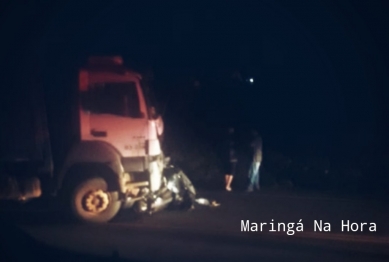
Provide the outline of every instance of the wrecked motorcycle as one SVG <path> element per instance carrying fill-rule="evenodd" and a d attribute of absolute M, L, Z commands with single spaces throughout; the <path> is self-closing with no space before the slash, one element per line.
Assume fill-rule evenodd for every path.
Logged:
<path fill-rule="evenodd" d="M 196 198 L 197 192 L 191 181 L 185 173 L 179 168 L 169 164 L 170 158 L 166 157 L 165 160 L 165 167 L 163 173 L 163 185 L 159 191 L 146 194 L 133 204 L 134 210 L 138 213 L 148 213 L 150 214 L 165 208 L 180 210 L 186 210 L 193 209 L 195 205 L 210 206 L 215 207 L 221 205 L 214 201 L 210 201 L 204 198 Z"/>

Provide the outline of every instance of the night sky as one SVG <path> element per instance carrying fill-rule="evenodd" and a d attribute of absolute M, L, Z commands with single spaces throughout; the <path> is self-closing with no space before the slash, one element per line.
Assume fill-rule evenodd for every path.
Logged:
<path fill-rule="evenodd" d="M 4 74 L 3 83 L 10 84 L 15 82 L 27 84 L 17 76 L 20 72 L 39 75 L 43 85 L 58 86 L 58 96 L 62 96 L 60 88 L 74 83 L 78 67 L 92 54 L 121 54 L 130 66 L 141 70 L 153 68 L 155 76 L 155 89 L 171 101 L 177 100 L 186 90 L 177 90 L 181 79 L 186 77 L 200 81 L 203 94 L 212 94 L 213 106 L 219 108 L 224 106 L 217 102 L 220 97 L 231 96 L 226 100 L 240 112 L 226 119 L 237 126 L 251 126 L 259 128 L 266 143 L 280 150 L 297 152 L 311 147 L 316 152 L 333 156 L 356 155 L 368 150 L 387 150 L 389 133 L 387 116 L 389 112 L 388 101 L 389 22 L 387 1 L 285 1 L 214 1 L 207 2 L 165 1 L 64 1 L 60 4 L 41 1 L 25 4 L 14 1 L 3 9 L 1 26 L 2 42 L 0 57 Z M 240 70 L 244 76 L 254 77 L 254 84 L 240 86 L 230 92 L 225 92 L 221 83 L 207 81 L 221 75 L 228 78 L 234 70 Z M 204 114 L 214 109 L 202 108 Z M 208 118 L 209 124 L 212 128 L 213 120 Z M 205 107 L 200 103 L 193 106 Z"/>

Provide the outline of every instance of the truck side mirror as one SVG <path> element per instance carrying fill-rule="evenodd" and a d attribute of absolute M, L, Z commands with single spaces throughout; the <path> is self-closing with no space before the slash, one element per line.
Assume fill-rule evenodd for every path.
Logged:
<path fill-rule="evenodd" d="M 155 107 L 150 107 L 150 108 L 149 112 L 150 110 L 150 115 L 152 119 L 157 119 L 159 116 L 157 112 Z"/>

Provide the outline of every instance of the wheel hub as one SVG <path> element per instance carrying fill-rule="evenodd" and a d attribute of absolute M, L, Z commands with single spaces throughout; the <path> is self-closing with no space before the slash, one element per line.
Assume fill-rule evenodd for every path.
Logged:
<path fill-rule="evenodd" d="M 105 210 L 108 206 L 109 202 L 109 198 L 107 193 L 101 190 L 96 190 L 98 191 L 93 191 L 88 193 L 84 198 L 84 207 L 87 211 L 95 213 L 99 213 Z"/>

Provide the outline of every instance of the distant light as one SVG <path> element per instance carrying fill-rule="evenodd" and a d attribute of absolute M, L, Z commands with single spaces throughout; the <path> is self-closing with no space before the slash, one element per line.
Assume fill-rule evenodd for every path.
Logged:
<path fill-rule="evenodd" d="M 254 79 L 252 78 L 250 78 L 249 81 L 250 83 L 254 83 Z"/>

